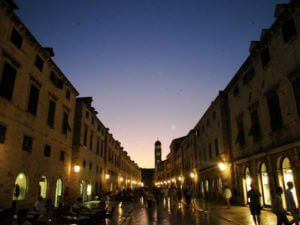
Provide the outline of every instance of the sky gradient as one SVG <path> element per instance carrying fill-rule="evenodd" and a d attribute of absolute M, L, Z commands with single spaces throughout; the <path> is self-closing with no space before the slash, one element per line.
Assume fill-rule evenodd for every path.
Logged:
<path fill-rule="evenodd" d="M 82 96 L 92 96 L 99 118 L 111 131 L 116 139 L 120 141 L 133 160 L 141 167 L 154 167 L 154 142 L 158 139 L 162 142 L 163 160 L 169 151 L 171 140 L 186 135 L 196 124 L 211 102 L 226 85 L 247 57 L 250 41 L 259 39 L 262 28 L 269 28 L 274 20 L 275 3 L 286 3 L 287 0 L 147 0 L 55 0 L 48 1 L 34 0 L 15 0 L 20 8 L 17 13 L 42 46 L 54 48 L 55 54 L 54 60 L 75 86 Z"/>

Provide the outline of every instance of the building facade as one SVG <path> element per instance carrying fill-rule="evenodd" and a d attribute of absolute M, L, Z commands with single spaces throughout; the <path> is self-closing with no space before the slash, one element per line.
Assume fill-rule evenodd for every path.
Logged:
<path fill-rule="evenodd" d="M 247 192 L 250 188 L 250 184 L 254 183 L 262 194 L 261 203 L 264 207 L 270 207 L 275 194 L 275 187 L 280 186 L 286 189 L 286 184 L 290 181 L 294 183 L 293 195 L 298 206 L 300 198 L 300 146 L 300 51 L 300 1 L 291 0 L 288 4 L 280 4 L 276 6 L 275 15 L 276 19 L 270 28 L 262 30 L 260 40 L 251 42 L 250 49 L 250 54 L 224 90 L 218 95 L 196 125 L 180 143 L 177 151 L 181 151 L 178 162 L 182 161 L 181 172 L 186 186 L 190 186 L 192 177 L 200 197 L 214 199 L 220 197 L 225 184 L 233 189 L 233 200 L 241 204 L 248 204 Z M 180 169 L 180 163 L 176 163 L 176 157 L 172 156 L 173 160 L 172 175 L 178 176 Z M 171 155 L 176 155 L 173 144 L 174 140 L 171 145 Z M 160 173 L 160 178 L 165 179 L 166 175 Z M 163 181 L 156 180 L 156 184 L 163 184 Z"/>
<path fill-rule="evenodd" d="M 194 140 L 191 144 L 193 149 L 195 162 L 192 169 L 196 170 L 200 180 L 195 180 L 199 185 L 201 197 L 208 199 L 218 199 L 222 197 L 223 189 L 224 185 L 232 187 L 231 176 L 230 138 L 229 132 L 229 128 L 227 96 L 225 92 L 220 92 L 219 94 L 211 104 L 194 128 L 192 135 Z"/>
<path fill-rule="evenodd" d="M 228 100 L 230 112 L 232 156 L 236 193 L 239 202 L 246 204 L 247 200 L 246 192 L 250 189 L 250 183 L 255 182 L 262 194 L 261 203 L 265 206 L 271 206 L 276 187 L 280 186 L 286 189 L 286 183 L 290 181 L 294 182 L 296 187 L 293 191 L 295 199 L 299 202 L 300 192 L 300 165 L 299 161 L 300 151 L 299 146 L 300 142 L 300 122 L 299 118 L 300 106 L 300 75 L 299 71 L 300 65 L 300 8 L 299 1 L 292 1 L 288 4 L 277 5 L 275 14 L 276 20 L 270 28 L 262 30 L 260 41 L 253 41 L 250 46 L 250 54 L 225 90 L 228 94 Z"/>
<path fill-rule="evenodd" d="M 44 197 L 53 199 L 56 206 L 63 194 L 63 188 L 69 181 L 71 161 L 73 120 L 74 116 L 77 91 L 62 72 L 52 60 L 53 52 L 50 48 L 45 48 L 40 45 L 14 13 L 11 5 L 4 1 L 0 2 L 0 34 L 0 55 L 0 110 L 0 140 L 1 161 L 0 165 L 1 187 L 1 203 L 5 207 L 10 207 L 13 199 L 21 206 L 34 201 L 40 195 Z"/>
<path fill-rule="evenodd" d="M 54 53 L 52 49 L 41 45 L 17 16 L 14 11 L 18 7 L 11 1 L 2 0 L 0 4 L 0 128 L 0 207 L 5 208 L 13 206 L 22 207 L 32 207 L 38 196 L 51 200 L 56 207 L 66 197 L 77 197 L 82 194 L 87 201 L 92 193 L 96 193 L 101 190 L 105 190 L 105 175 L 110 167 L 114 174 L 126 171 L 128 178 L 136 183 L 133 187 L 141 186 L 141 177 L 140 170 L 135 162 L 131 160 L 116 143 L 113 149 L 116 160 L 113 168 L 106 160 L 109 146 L 108 141 L 109 133 L 96 116 L 96 112 L 91 106 L 91 98 L 76 98 L 79 94 L 67 77 L 53 61 Z M 118 188 L 115 184 L 113 191 Z M 120 166 L 122 160 L 124 167 Z M 84 132 L 87 125 L 87 133 Z"/>

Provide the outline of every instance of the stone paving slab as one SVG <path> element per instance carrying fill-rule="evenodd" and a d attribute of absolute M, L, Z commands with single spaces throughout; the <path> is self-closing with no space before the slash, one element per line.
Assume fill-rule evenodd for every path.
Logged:
<path fill-rule="evenodd" d="M 238 225 L 250 225 L 254 224 L 252 217 L 250 213 L 249 207 L 237 206 L 232 206 L 229 210 L 226 206 L 216 202 L 206 202 L 202 200 L 195 200 L 197 201 L 193 201 L 192 206 L 198 211 L 209 214 L 212 216 L 214 216 L 230 222 L 233 224 Z M 261 225 L 272 225 L 277 224 L 277 219 L 275 214 L 268 210 L 262 210 L 261 215 Z M 292 220 L 291 216 L 288 220 Z"/>

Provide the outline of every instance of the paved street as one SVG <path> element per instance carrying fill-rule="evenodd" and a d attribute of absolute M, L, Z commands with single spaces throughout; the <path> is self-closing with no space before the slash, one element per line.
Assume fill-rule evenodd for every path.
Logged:
<path fill-rule="evenodd" d="M 209 224 L 216 225 L 220 224 L 225 225 L 254 225 L 251 216 L 247 207 L 234 206 L 230 209 L 228 209 L 223 205 L 215 203 L 206 203 L 199 201 L 190 207 L 187 207 L 183 204 L 178 205 L 178 204 L 171 205 L 170 202 L 163 201 L 162 203 L 157 205 L 150 209 L 142 202 L 138 203 L 123 203 L 116 213 L 115 220 L 108 224 L 125 225 L 189 225 L 200 224 L 207 225 Z M 276 216 L 270 212 L 263 210 L 262 213 L 262 221 L 261 225 L 271 225 L 276 224 Z"/>
<path fill-rule="evenodd" d="M 224 225 L 235 224 L 227 220 L 210 214 L 203 211 L 202 212 L 197 210 L 193 207 L 187 207 L 182 204 L 175 204 L 171 206 L 170 202 L 165 202 L 165 201 L 150 209 L 145 204 L 141 203 L 133 204 L 123 204 L 122 209 L 119 209 L 114 224 L 127 225 L 182 225 L 205 224 L 220 224 Z"/>

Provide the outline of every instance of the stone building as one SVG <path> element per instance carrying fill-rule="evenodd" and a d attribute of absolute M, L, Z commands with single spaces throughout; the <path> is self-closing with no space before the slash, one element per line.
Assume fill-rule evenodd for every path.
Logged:
<path fill-rule="evenodd" d="M 290 3 L 277 5 L 275 14 L 276 20 L 270 28 L 262 30 L 260 40 L 251 42 L 249 56 L 225 89 L 228 94 L 228 100 L 230 112 L 232 156 L 236 194 L 239 202 L 246 204 L 247 200 L 246 192 L 250 189 L 250 183 L 255 182 L 262 194 L 262 205 L 271 206 L 276 186 L 286 187 L 287 181 L 293 181 L 296 187 L 293 192 L 295 199 L 300 199 L 300 127 L 300 46 L 300 1 L 291 1 Z"/>
<path fill-rule="evenodd" d="M 129 180 L 127 188 L 142 187 L 140 169 L 108 131 L 97 117 L 97 113 L 91 105 L 93 98 L 77 98 L 79 93 L 53 60 L 54 53 L 51 48 L 41 46 L 40 44 L 16 15 L 14 11 L 17 7 L 13 1 L 3 0 L 0 3 L 0 132 L 0 208 L 12 207 L 12 203 L 18 207 L 31 207 L 38 196 L 52 200 L 56 207 L 65 198 L 73 199 L 81 194 L 85 200 L 90 199 L 92 194 L 107 190 L 114 191 L 121 187 L 121 180 L 118 176 L 122 174 Z M 108 189 L 108 174 L 112 175 L 113 181 L 113 187 Z"/>
<path fill-rule="evenodd" d="M 183 157 L 183 152 L 182 143 L 186 137 L 185 135 L 184 137 L 178 138 L 173 140 L 170 145 L 170 154 L 171 168 L 171 172 L 172 182 L 176 184 L 174 185 L 177 187 L 181 187 L 183 183 L 183 176 L 184 172 L 183 165 L 184 164 Z"/>
<path fill-rule="evenodd" d="M 73 141 L 72 164 L 71 177 L 70 194 L 75 197 L 82 196 L 85 201 L 91 198 L 93 193 L 98 193 L 102 190 L 104 183 L 104 169 L 105 147 L 105 142 L 107 134 L 107 130 L 97 116 L 97 113 L 92 106 L 92 97 L 81 97 L 76 100 L 75 120 L 74 124 Z"/>
<path fill-rule="evenodd" d="M 57 67 L 52 58 L 54 54 L 52 49 L 41 46 L 22 22 L 13 11 L 16 7 L 12 2 L 0 1 L 0 8 L 0 124 L 0 197 L 0 207 L 10 207 L 14 199 L 18 207 L 27 206 L 36 200 L 39 194 L 45 198 L 51 198 L 56 206 L 63 195 L 63 189 L 68 184 L 71 167 L 72 137 L 76 97 L 78 93 L 62 71 Z"/>
<path fill-rule="evenodd" d="M 141 183 L 141 174 L 140 170 L 134 161 L 132 161 L 122 147 L 120 142 L 114 139 L 108 128 L 105 127 L 98 117 L 98 113 L 92 105 L 93 97 L 82 97 L 77 99 L 76 103 L 75 118 L 73 137 L 72 166 L 71 176 L 70 193 L 73 198 L 80 196 L 82 196 L 84 200 L 89 200 L 96 194 L 98 194 L 102 191 L 115 191 L 121 189 L 138 187 Z M 133 185 L 125 185 L 128 178 Z"/>
<path fill-rule="evenodd" d="M 155 169 L 149 169 L 143 168 L 142 170 L 141 168 L 142 181 L 145 186 L 145 187 L 150 188 L 152 188 L 154 185 L 154 181 Z"/>
<path fill-rule="evenodd" d="M 189 171 L 197 171 L 191 177 L 198 178 L 195 186 L 200 192 L 202 197 L 211 198 L 217 197 L 225 184 L 233 188 L 233 199 L 241 204 L 248 204 L 247 193 L 251 183 L 255 183 L 262 194 L 261 204 L 266 207 L 271 207 L 276 187 L 280 186 L 286 189 L 287 181 L 291 181 L 296 185 L 292 192 L 299 206 L 300 193 L 300 100 L 300 1 L 292 0 L 287 4 L 280 4 L 276 6 L 275 15 L 276 19 L 270 28 L 262 30 L 260 40 L 251 42 L 250 49 L 250 54 L 224 90 L 220 93 L 197 124 L 181 142 L 177 148 L 181 150 L 182 170 L 185 185 L 190 185 Z M 180 166 L 173 166 L 179 163 L 173 163 L 172 174 L 178 174 Z M 165 177 L 161 170 L 158 177 Z M 175 154 L 173 148 L 171 143 L 171 154 Z"/>
<path fill-rule="evenodd" d="M 200 180 L 194 180 L 198 183 L 201 195 L 203 197 L 211 199 L 217 199 L 222 196 L 223 188 L 226 184 L 231 187 L 231 168 L 229 132 L 227 94 L 221 91 L 219 94 L 211 104 L 194 128 L 192 133 L 188 136 L 192 136 L 190 146 L 194 152 L 193 157 L 194 161 L 191 170 L 196 170 Z"/>

